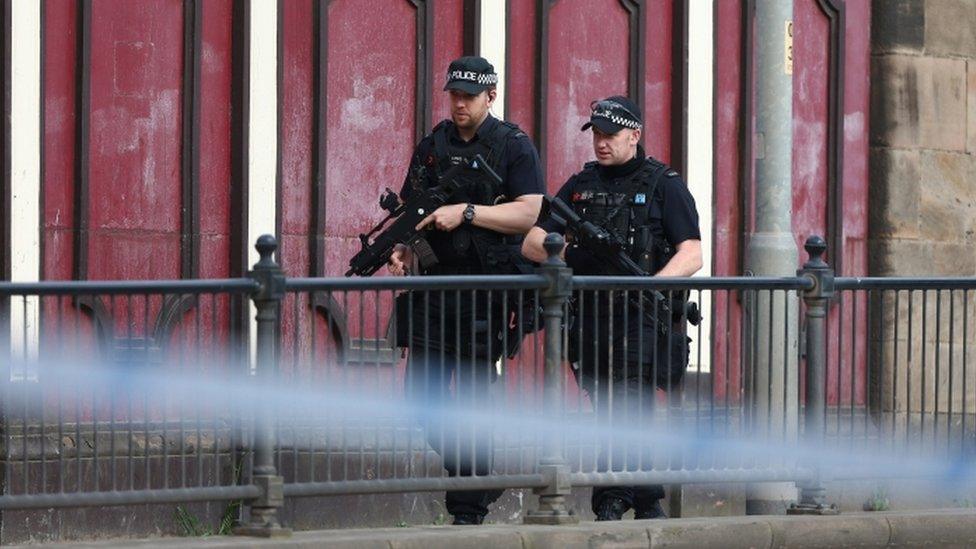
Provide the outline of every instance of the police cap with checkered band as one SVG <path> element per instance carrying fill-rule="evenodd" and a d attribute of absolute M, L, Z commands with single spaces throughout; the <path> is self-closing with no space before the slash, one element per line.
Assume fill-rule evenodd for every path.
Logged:
<path fill-rule="evenodd" d="M 582 132 L 593 126 L 605 134 L 615 134 L 623 129 L 642 129 L 641 111 L 638 105 L 626 97 L 620 96 L 611 96 L 604 100 L 594 101 L 591 105 L 591 115 L 589 121 L 581 127 Z"/>
<path fill-rule="evenodd" d="M 497 86 L 498 77 L 492 64 L 482 57 L 474 56 L 465 56 L 452 61 L 449 66 L 444 91 L 455 89 L 468 93 L 476 95 L 487 89 Z"/>

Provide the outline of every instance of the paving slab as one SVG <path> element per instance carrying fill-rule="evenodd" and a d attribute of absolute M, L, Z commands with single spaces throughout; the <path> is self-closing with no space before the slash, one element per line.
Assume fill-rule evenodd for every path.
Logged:
<path fill-rule="evenodd" d="M 832 516 L 750 516 L 607 522 L 584 522 L 569 526 L 549 526 L 510 524 L 475 526 L 433 526 L 393 528 L 307 531 L 294 533 L 291 538 L 274 540 L 229 536 L 202 538 L 155 538 L 136 540 L 103 540 L 90 542 L 50 544 L 42 547 L 166 548 L 280 547 L 285 548 L 376 549 L 488 548 L 499 549 L 574 548 L 628 549 L 633 548 L 729 548 L 898 547 L 976 547 L 976 508 L 922 511 L 855 513 Z"/>

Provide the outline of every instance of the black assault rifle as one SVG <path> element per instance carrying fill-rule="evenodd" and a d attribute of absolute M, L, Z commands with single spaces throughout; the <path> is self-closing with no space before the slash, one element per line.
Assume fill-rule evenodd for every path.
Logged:
<path fill-rule="evenodd" d="M 482 170 L 500 185 L 501 179 L 484 160 L 482 155 L 478 154 L 451 167 L 438 178 L 438 184 L 434 187 L 426 189 L 414 189 L 407 201 L 401 204 L 395 192 L 388 188 L 380 199 L 380 206 L 390 213 L 382 221 L 367 233 L 358 235 L 363 248 L 349 261 L 350 268 L 344 276 L 370 276 L 388 262 L 397 244 L 412 246 L 422 240 L 421 232 L 416 229 L 417 225 L 439 207 L 445 204 L 460 185 L 457 176 L 462 169 L 469 167 Z M 436 261 L 434 257 L 425 258 L 423 253 L 420 261 Z M 384 229 L 385 225 L 391 220 L 395 221 Z"/>
<path fill-rule="evenodd" d="M 573 209 L 561 199 L 545 197 L 544 200 L 550 216 L 556 221 L 566 227 L 568 232 L 572 233 L 573 240 L 586 249 L 600 260 L 614 267 L 617 271 L 635 276 L 653 276 L 631 259 L 626 250 L 626 245 L 619 237 L 596 225 L 579 217 Z M 654 302 L 651 306 L 656 305 L 664 318 L 672 312 L 667 299 L 659 290 L 649 290 Z M 684 315 L 689 323 L 696 326 L 700 320 L 700 314 L 695 302 L 688 302 L 684 311 Z M 647 299 L 641 292 L 641 300 Z M 645 315 L 651 312 L 645 310 Z"/>

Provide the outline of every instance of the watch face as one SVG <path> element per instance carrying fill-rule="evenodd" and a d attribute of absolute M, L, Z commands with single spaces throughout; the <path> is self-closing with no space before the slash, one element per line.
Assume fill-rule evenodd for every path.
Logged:
<path fill-rule="evenodd" d="M 471 204 L 464 209 L 463 216 L 465 220 L 469 221 L 473 220 L 474 214 L 474 208 Z"/>

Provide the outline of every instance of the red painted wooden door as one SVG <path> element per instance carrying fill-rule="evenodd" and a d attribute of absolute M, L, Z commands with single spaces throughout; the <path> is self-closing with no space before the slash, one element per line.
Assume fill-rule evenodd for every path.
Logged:
<path fill-rule="evenodd" d="M 802 245 L 809 235 L 822 235 L 829 244 L 827 260 L 835 266 L 839 275 L 854 276 L 866 273 L 867 195 L 867 129 L 869 44 L 863 29 L 871 27 L 867 3 L 826 0 L 794 0 L 793 151 L 793 231 L 800 253 L 800 265 L 807 259 Z M 733 0 L 716 3 L 715 150 L 715 275 L 742 275 L 742 250 L 752 230 L 754 195 L 752 184 L 752 105 L 749 93 L 757 84 L 750 79 L 753 47 L 750 14 L 754 2 Z M 828 397 L 830 403 L 864 403 L 866 371 L 864 347 L 866 328 L 864 303 L 856 311 L 848 299 L 843 306 L 831 309 L 829 341 L 833 342 L 828 369 Z M 722 399 L 726 387 L 740 387 L 741 309 L 737 299 L 719 295 L 713 311 L 715 337 L 713 348 L 716 393 Z M 855 333 L 859 344 L 846 360 L 836 350 Z M 840 325 L 847 334 L 841 337 Z"/>
<path fill-rule="evenodd" d="M 463 3 L 422 0 L 377 0 L 365 5 L 357 0 L 298 0 L 280 3 L 279 132 L 278 232 L 281 244 L 280 259 L 289 276 L 342 276 L 360 245 L 358 238 L 385 216 L 377 201 L 386 187 L 399 191 L 415 144 L 441 119 L 449 115 L 446 95 L 442 90 L 448 62 L 462 54 Z M 336 379 L 355 380 L 365 376 L 372 381 L 388 384 L 396 371 L 378 367 L 398 362 L 387 342 L 392 292 L 291 295 L 284 304 L 282 347 L 284 363 L 298 365 Z"/>
<path fill-rule="evenodd" d="M 592 101 L 614 95 L 629 95 L 641 105 L 645 121 L 644 145 L 649 154 L 676 165 L 682 164 L 684 144 L 680 133 L 673 130 L 684 126 L 683 102 L 674 96 L 675 76 L 683 73 L 683 57 L 675 64 L 675 51 L 683 51 L 685 35 L 673 29 L 681 29 L 681 1 L 577 0 L 545 0 L 540 2 L 512 1 L 508 3 L 507 53 L 505 82 L 507 118 L 521 126 L 534 140 L 542 158 L 548 193 L 555 193 L 567 179 L 593 157 L 591 135 L 580 131 L 580 127 L 588 120 Z M 524 391 L 542 374 L 527 362 L 510 362 L 508 379 L 511 392 Z M 575 384 L 566 370 L 571 399 L 576 395 Z M 537 348 L 535 356 L 543 356 Z"/>

